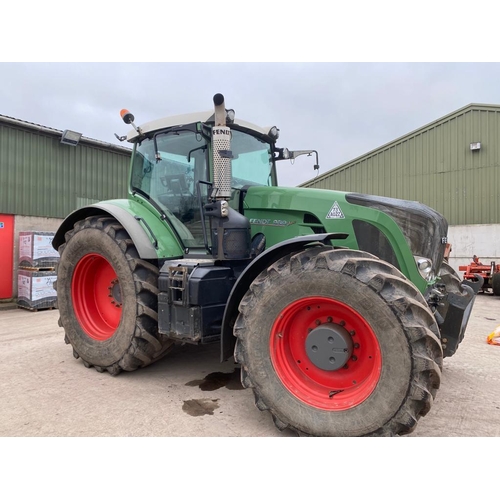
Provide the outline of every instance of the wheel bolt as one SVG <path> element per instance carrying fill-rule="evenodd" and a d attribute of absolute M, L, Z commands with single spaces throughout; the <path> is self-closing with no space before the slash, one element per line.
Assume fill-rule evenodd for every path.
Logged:
<path fill-rule="evenodd" d="M 331 319 L 333 318 L 329 316 L 328 318 L 327 316 L 327 322 L 330 323 L 334 320 Z"/>
<path fill-rule="evenodd" d="M 355 349 L 358 349 L 360 347 L 359 343 L 355 343 L 354 346 Z"/>
<path fill-rule="evenodd" d="M 320 325 L 321 323 L 322 322 L 318 319 L 315 321 L 316 325 Z"/>
<path fill-rule="evenodd" d="M 347 363 L 343 366 L 343 369 L 348 369 L 348 367 L 349 367 Z"/>
<path fill-rule="evenodd" d="M 348 333 L 352 336 L 356 335 L 355 334 L 355 331 L 353 330 L 352 330 Z"/>
<path fill-rule="evenodd" d="M 343 320 L 342 319 L 339 323 L 339 325 L 343 327 L 344 325 L 345 327 L 346 322 Z"/>
<path fill-rule="evenodd" d="M 358 357 L 357 359 L 357 356 L 353 355 L 351 358 L 352 361 L 357 361 Z"/>

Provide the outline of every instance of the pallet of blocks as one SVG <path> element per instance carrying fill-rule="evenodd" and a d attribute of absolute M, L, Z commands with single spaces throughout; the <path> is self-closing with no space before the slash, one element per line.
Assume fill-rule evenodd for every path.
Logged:
<path fill-rule="evenodd" d="M 59 254 L 52 246 L 52 242 L 55 232 L 39 231 L 25 231 L 19 233 L 19 255 L 18 266 L 23 269 L 42 270 L 47 270 L 54 269 L 59 260 Z"/>
<path fill-rule="evenodd" d="M 55 270 L 38 271 L 25 269 L 18 269 L 18 296 L 17 303 L 19 307 L 33 311 L 37 311 L 43 309 L 52 309 L 56 308 L 56 292 L 54 289 L 54 283 L 56 280 L 56 274 Z"/>
<path fill-rule="evenodd" d="M 52 240 L 55 233 L 44 231 L 19 232 L 18 288 L 18 296 L 17 303 L 19 307 L 33 311 L 48 309 L 53 309 L 57 307 L 57 295 L 53 285 L 56 280 L 56 273 L 55 268 L 59 259 L 59 254 L 52 246 Z"/>

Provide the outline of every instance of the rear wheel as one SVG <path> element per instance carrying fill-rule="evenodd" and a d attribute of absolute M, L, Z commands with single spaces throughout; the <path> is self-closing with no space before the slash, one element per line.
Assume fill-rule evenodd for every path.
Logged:
<path fill-rule="evenodd" d="M 350 436 L 407 434 L 413 430 L 419 418 L 428 412 L 439 387 L 442 363 L 442 352 L 436 323 L 421 294 L 396 268 L 368 253 L 319 247 L 282 258 L 258 276 L 241 302 L 239 315 L 234 330 L 237 340 L 234 359 L 242 365 L 242 384 L 253 389 L 258 409 L 270 411 L 278 428 L 290 427 L 300 433 L 318 436 Z"/>
<path fill-rule="evenodd" d="M 172 345 L 172 341 L 160 339 L 157 324 L 158 270 L 156 266 L 139 258 L 136 248 L 125 229 L 114 218 L 94 216 L 76 223 L 73 230 L 66 233 L 66 243 L 59 248 L 61 257 L 58 266 L 56 287 L 60 314 L 60 325 L 65 329 L 65 342 L 72 344 L 74 356 L 82 359 L 86 367 L 94 366 L 99 372 L 106 370 L 115 376 L 122 370 L 131 371 L 149 364 L 163 356 Z"/>

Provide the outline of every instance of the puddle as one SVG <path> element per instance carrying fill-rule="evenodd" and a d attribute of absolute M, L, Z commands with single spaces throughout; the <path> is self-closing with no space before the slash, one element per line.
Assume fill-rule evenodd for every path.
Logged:
<path fill-rule="evenodd" d="M 213 415 L 215 409 L 219 408 L 218 399 L 194 399 L 185 401 L 182 408 L 184 412 L 191 416 L 198 417 L 196 416 Z"/>
<path fill-rule="evenodd" d="M 228 373 L 218 372 L 209 373 L 203 380 L 194 380 L 184 385 L 193 387 L 198 386 L 203 391 L 213 391 L 223 387 L 229 390 L 244 390 L 240 380 L 240 368 L 236 368 L 233 372 Z"/>

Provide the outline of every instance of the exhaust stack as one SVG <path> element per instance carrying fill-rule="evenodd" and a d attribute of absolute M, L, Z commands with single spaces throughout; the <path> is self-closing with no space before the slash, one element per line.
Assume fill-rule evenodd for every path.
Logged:
<path fill-rule="evenodd" d="M 223 94 L 217 94 L 213 97 L 215 112 L 215 124 L 212 130 L 213 164 L 214 166 L 214 188 L 211 196 L 213 200 L 228 200 L 231 196 L 231 161 L 232 157 L 231 146 L 231 133 L 230 128 L 226 126 L 226 112 Z"/>
<path fill-rule="evenodd" d="M 230 128 L 226 126 L 226 112 L 224 104 L 224 95 L 216 94 L 213 98 L 215 110 L 215 121 L 212 131 L 212 138 L 214 181 L 211 196 L 211 203 L 204 204 L 204 215 L 211 218 L 211 224 L 212 245 L 211 252 L 214 258 L 220 261 L 231 260 L 243 260 L 251 258 L 251 233 L 250 222 L 245 216 L 229 206 L 228 201 L 231 197 L 231 181 L 232 177 L 231 166 L 232 153 L 230 149 L 231 145 L 231 133 Z"/>

